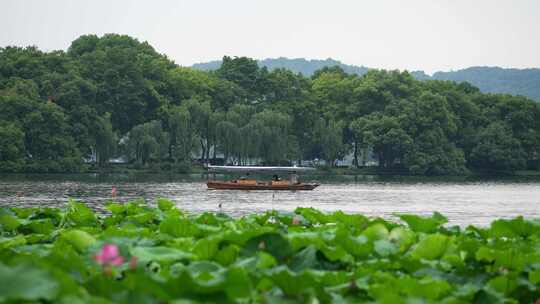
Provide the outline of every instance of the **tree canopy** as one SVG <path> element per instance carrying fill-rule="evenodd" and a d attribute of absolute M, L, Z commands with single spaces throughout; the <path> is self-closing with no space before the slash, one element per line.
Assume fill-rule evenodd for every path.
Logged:
<path fill-rule="evenodd" d="M 106 167 L 110 158 L 120 156 L 140 165 L 151 163 L 190 163 L 196 159 L 205 162 L 215 161 L 216 155 L 221 155 L 226 163 L 251 164 L 279 164 L 319 158 L 331 166 L 348 154 L 354 155 L 356 165 L 362 165 L 367 155 L 373 155 L 383 170 L 401 170 L 414 174 L 460 174 L 469 170 L 513 170 L 538 167 L 540 162 L 540 104 L 524 97 L 500 94 L 484 94 L 471 84 L 437 80 L 418 81 L 407 71 L 369 70 L 361 76 L 337 66 L 320 68 L 309 77 L 281 68 L 268 69 L 259 66 L 256 60 L 244 57 L 224 57 L 221 65 L 214 71 L 202 71 L 179 66 L 146 43 L 125 35 L 108 34 L 103 36 L 85 35 L 75 40 L 67 51 L 43 52 L 34 47 L 0 47 L 0 172 L 60 172 L 85 170 L 83 159 L 96 159 L 97 165 Z"/>

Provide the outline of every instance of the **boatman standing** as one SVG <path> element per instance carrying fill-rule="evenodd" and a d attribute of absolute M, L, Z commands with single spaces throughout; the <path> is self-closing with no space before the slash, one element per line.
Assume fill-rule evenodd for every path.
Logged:
<path fill-rule="evenodd" d="M 296 171 L 293 171 L 291 175 L 290 173 L 289 179 L 291 184 L 296 184 L 300 183 L 298 181 L 298 174 L 297 176 Z"/>

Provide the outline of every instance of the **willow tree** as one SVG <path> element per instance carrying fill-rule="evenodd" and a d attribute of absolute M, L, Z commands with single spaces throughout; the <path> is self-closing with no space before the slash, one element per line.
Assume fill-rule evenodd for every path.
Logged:
<path fill-rule="evenodd" d="M 107 113 L 103 116 L 97 118 L 97 128 L 95 131 L 95 146 L 96 160 L 99 166 L 103 166 L 108 164 L 108 160 L 113 157 L 116 152 L 118 139 L 116 134 L 113 130 L 110 113 Z"/>
<path fill-rule="evenodd" d="M 250 122 L 251 127 L 260 139 L 257 142 L 258 147 L 256 155 L 269 164 L 276 164 L 284 160 L 290 160 L 291 158 L 290 147 L 297 147 L 294 136 L 290 136 L 292 121 L 290 117 L 286 114 L 281 113 L 268 110 L 265 110 L 254 115 Z"/>
<path fill-rule="evenodd" d="M 342 124 L 338 122 L 333 120 L 325 120 L 321 118 L 316 123 L 314 129 L 314 135 L 316 138 L 316 142 L 319 147 L 321 155 L 320 155 L 330 166 L 334 166 L 337 159 L 343 156 L 347 146 L 343 142 L 343 129 Z"/>
<path fill-rule="evenodd" d="M 169 134 L 163 130 L 162 125 L 160 121 L 150 121 L 150 122 L 138 125 L 131 129 L 127 136 L 126 144 L 128 156 L 133 160 L 143 165 L 147 164 L 152 159 L 160 161 L 160 160 L 164 159 L 167 153 L 167 146 Z"/>
<path fill-rule="evenodd" d="M 191 159 L 192 152 L 196 151 L 197 139 L 197 132 L 190 113 L 186 105 L 173 107 L 169 112 L 168 121 L 170 135 L 169 150 L 169 155 L 175 162 L 182 161 L 190 161 Z"/>
<path fill-rule="evenodd" d="M 224 155 L 225 164 L 227 163 L 231 155 L 234 155 L 237 150 L 239 138 L 239 131 L 237 126 L 233 123 L 229 121 L 222 121 L 216 124 L 216 135 L 218 139 L 218 144 L 220 148 Z"/>

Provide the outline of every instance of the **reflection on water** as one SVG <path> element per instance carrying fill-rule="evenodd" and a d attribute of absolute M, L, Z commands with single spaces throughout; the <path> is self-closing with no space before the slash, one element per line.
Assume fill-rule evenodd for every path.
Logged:
<path fill-rule="evenodd" d="M 124 202 L 141 198 L 153 204 L 157 197 L 164 197 L 173 200 L 179 208 L 192 212 L 218 211 L 218 204 L 222 203 L 222 211 L 234 216 L 238 216 L 273 209 L 291 211 L 299 206 L 315 208 L 328 211 L 338 210 L 388 218 L 397 213 L 429 214 L 436 210 L 447 216 L 452 224 L 465 225 L 469 224 L 486 225 L 495 218 L 506 218 L 521 215 L 530 218 L 540 218 L 540 180 L 497 180 L 485 181 L 461 179 L 454 180 L 442 179 L 381 178 L 372 176 L 331 178 L 315 177 L 310 178 L 322 181 L 322 185 L 314 191 L 300 191 L 296 192 L 207 190 L 205 183 L 206 177 L 199 175 L 182 175 L 178 176 L 150 175 L 134 176 L 114 175 L 110 176 L 92 175 L 34 175 L 28 176 L 10 175 L 0 177 L 0 207 L 13 206 L 43 206 L 56 207 L 64 205 L 69 198 L 85 201 L 96 210 L 103 211 L 104 203 L 110 200 L 112 186 L 117 187 L 117 201 Z"/>

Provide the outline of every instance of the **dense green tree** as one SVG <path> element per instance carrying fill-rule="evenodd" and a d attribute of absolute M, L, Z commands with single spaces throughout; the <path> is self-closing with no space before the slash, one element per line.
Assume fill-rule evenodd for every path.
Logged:
<path fill-rule="evenodd" d="M 24 167 L 25 150 L 24 143 L 24 133 L 15 123 L 9 123 L 5 124 L 0 124 L 0 172 L 16 172 L 21 171 Z"/>
<path fill-rule="evenodd" d="M 366 117 L 362 117 L 354 121 L 351 126 L 359 145 L 363 147 L 371 147 L 377 156 L 380 168 L 390 169 L 397 163 L 402 164 L 404 159 L 405 154 L 412 144 L 413 140 L 409 134 L 405 131 L 397 118 L 374 113 Z"/>
<path fill-rule="evenodd" d="M 484 169 L 499 170 L 513 170 L 525 168 L 526 163 L 526 154 L 519 141 L 514 137 L 510 128 L 503 122 L 493 122 L 479 131 L 476 138 L 477 145 L 472 149 L 470 161 L 473 167 Z"/>

